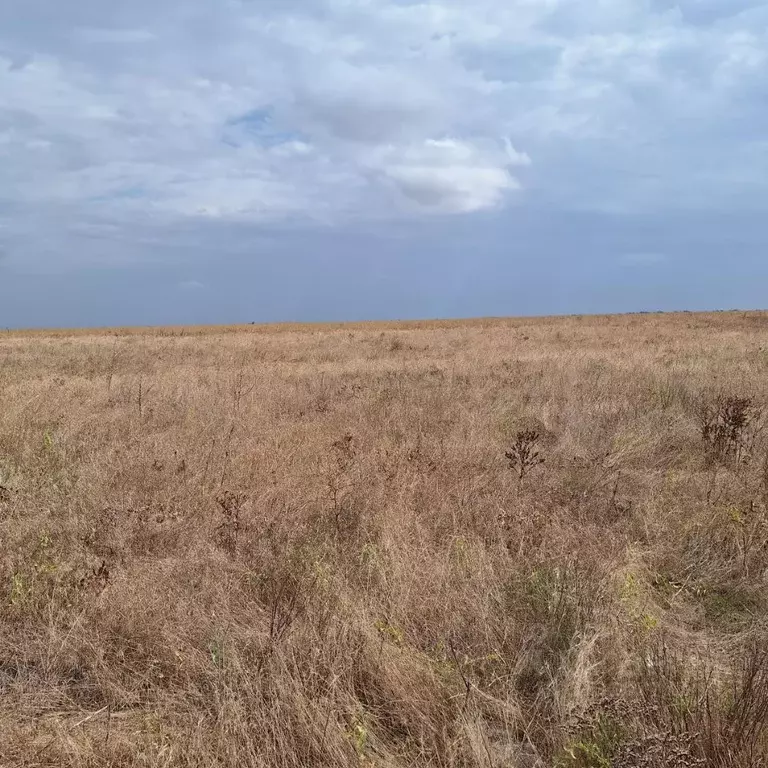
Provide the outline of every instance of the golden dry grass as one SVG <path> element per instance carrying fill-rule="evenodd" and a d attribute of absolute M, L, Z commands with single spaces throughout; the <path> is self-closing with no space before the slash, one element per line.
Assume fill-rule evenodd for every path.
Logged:
<path fill-rule="evenodd" d="M 0 766 L 305 766 L 454 767 L 761 766 L 768 756 L 768 663 L 765 655 L 768 564 L 768 445 L 759 414 L 768 408 L 768 313 L 723 313 L 429 323 L 1 333 L 0 351 Z M 531 467 L 510 466 L 531 431 Z M 745 421 L 732 425 L 727 407 L 741 407 Z"/>

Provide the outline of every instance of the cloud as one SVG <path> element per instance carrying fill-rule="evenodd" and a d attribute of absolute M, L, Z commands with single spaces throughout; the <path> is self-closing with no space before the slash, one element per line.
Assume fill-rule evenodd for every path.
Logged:
<path fill-rule="evenodd" d="M 40 258 L 71 259 L 68 238 L 98 231 L 100 237 L 173 239 L 172 232 L 190 218 L 217 226 L 282 222 L 312 226 L 438 214 L 461 215 L 513 205 L 620 212 L 757 208 L 768 192 L 768 159 L 761 130 L 768 116 L 763 97 L 768 45 L 768 6 L 751 0 L 647 0 L 511 0 L 437 0 L 297 1 L 137 0 L 131 4 L 78 0 L 38 0 L 33 3 L 5 3 L 0 10 L 0 206 L 15 206 L 10 233 L 28 254 L 30 237 Z"/>
<path fill-rule="evenodd" d="M 508 142 L 505 148 L 481 148 L 471 143 L 450 139 L 426 141 L 416 145 L 381 148 L 372 165 L 408 199 L 424 210 L 446 213 L 467 213 L 499 205 L 507 191 L 519 189 L 519 184 L 509 171 L 510 166 L 523 166 L 529 163 L 527 156 L 516 152 Z"/>
<path fill-rule="evenodd" d="M 197 292 L 205 289 L 206 288 L 205 284 L 196 280 L 184 280 L 177 285 L 178 289 L 184 292 Z"/>
<path fill-rule="evenodd" d="M 90 28 L 76 28 L 73 34 L 76 39 L 84 43 L 111 45 L 145 43 L 154 41 L 156 38 L 154 34 L 147 30 L 139 29 L 112 29 Z"/>

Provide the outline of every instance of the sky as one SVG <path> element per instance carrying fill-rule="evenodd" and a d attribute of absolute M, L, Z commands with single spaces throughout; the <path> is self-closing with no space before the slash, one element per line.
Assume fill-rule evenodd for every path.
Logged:
<path fill-rule="evenodd" d="M 314 321 L 768 307 L 768 2 L 764 0 L 274 0 L 5 0 L 0 3 L 0 327 Z"/>

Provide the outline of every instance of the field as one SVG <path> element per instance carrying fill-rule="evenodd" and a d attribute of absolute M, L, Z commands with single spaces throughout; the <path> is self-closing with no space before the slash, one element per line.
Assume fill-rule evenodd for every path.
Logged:
<path fill-rule="evenodd" d="M 593 768 L 657 766 L 751 768 L 768 763 L 768 430 L 768 313 L 674 314 L 332 326 L 295 326 L 0 333 L 0 766 L 282 767 Z"/>

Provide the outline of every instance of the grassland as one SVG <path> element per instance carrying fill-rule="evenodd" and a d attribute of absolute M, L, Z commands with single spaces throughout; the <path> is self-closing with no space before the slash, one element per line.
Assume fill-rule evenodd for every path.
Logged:
<path fill-rule="evenodd" d="M 661 766 L 743 768 L 765 765 L 768 754 L 768 432 L 768 313 L 724 313 L 338 326 L 0 333 L 0 766 L 275 767 L 279 766 L 632 768 Z"/>

